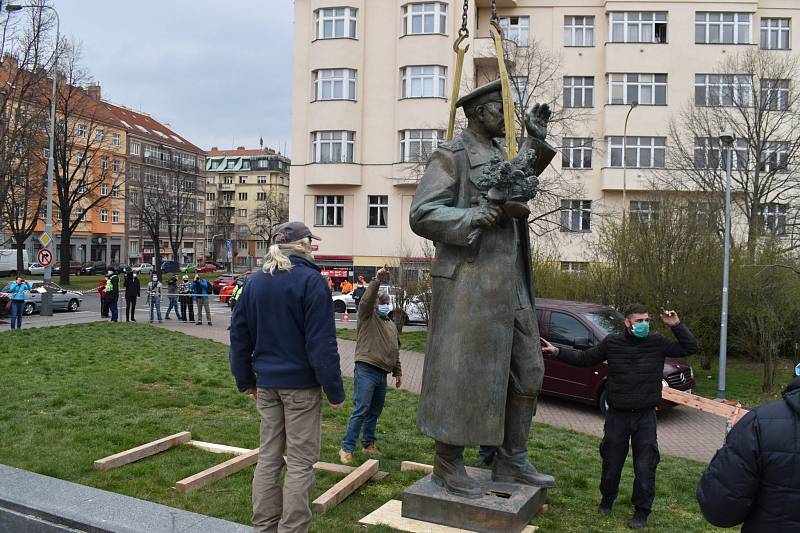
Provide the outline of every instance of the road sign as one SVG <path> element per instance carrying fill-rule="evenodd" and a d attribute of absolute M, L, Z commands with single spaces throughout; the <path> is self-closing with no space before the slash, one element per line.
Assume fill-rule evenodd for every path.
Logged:
<path fill-rule="evenodd" d="M 233 245 L 232 240 L 227 240 L 226 243 L 226 247 L 229 253 L 232 252 L 232 247 Z"/>
<path fill-rule="evenodd" d="M 43 248 L 38 251 L 37 256 L 37 261 L 41 266 L 46 267 L 50 266 L 53 258 L 52 253 L 49 249 Z"/>
<path fill-rule="evenodd" d="M 39 237 L 39 241 L 44 247 L 48 247 L 48 246 L 51 241 L 52 240 L 50 236 L 47 232 L 43 232 Z"/>

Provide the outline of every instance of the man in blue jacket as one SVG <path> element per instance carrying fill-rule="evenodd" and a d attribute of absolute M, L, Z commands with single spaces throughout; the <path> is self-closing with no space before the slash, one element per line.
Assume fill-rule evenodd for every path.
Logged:
<path fill-rule="evenodd" d="M 307 532 L 311 519 L 309 501 L 315 486 L 313 465 L 320 458 L 322 391 L 334 409 L 340 409 L 345 399 L 336 337 L 333 304 L 330 293 L 311 253 L 311 239 L 317 239 L 302 222 L 288 222 L 277 229 L 264 260 L 263 271 L 248 276 L 248 290 L 243 292 L 233 311 L 230 329 L 230 365 L 238 390 L 255 397 L 262 422 L 259 455 L 252 486 L 253 524 L 255 533 L 282 531 Z M 284 487 L 279 486 L 285 448 L 287 457 Z"/>

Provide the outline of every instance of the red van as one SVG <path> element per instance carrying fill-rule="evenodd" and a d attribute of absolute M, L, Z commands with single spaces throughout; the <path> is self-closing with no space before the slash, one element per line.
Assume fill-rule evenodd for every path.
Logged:
<path fill-rule="evenodd" d="M 594 346 L 610 333 L 621 333 L 625 331 L 624 317 L 612 307 L 590 303 L 536 298 L 536 304 L 540 335 L 556 346 L 561 347 L 570 347 L 583 350 Z M 572 366 L 550 356 L 544 356 L 545 372 L 542 393 L 598 406 L 603 414 L 607 408 L 605 385 L 607 376 L 607 366 L 605 362 L 591 367 L 581 368 Z M 664 364 L 663 376 L 666 384 L 676 389 L 690 392 L 695 384 L 693 370 L 686 360 L 667 357 Z M 674 407 L 674 403 L 662 400 L 659 409 Z"/>

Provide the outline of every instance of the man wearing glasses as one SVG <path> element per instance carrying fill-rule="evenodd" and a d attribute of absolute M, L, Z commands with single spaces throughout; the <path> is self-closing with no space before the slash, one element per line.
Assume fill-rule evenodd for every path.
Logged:
<path fill-rule="evenodd" d="M 645 307 L 635 303 L 624 311 L 626 330 L 623 334 L 610 334 L 596 346 L 583 351 L 567 348 L 558 348 L 541 338 L 543 352 L 574 366 L 587 367 L 608 361 L 607 389 L 608 393 L 608 408 L 600 451 L 603 462 L 600 486 L 602 499 L 597 510 L 603 514 L 610 513 L 617 494 L 622 469 L 628 453 L 628 442 L 632 445 L 635 476 L 631 501 L 635 507 L 635 514 L 628 524 L 633 530 L 646 527 L 655 494 L 655 475 L 659 457 L 656 430 L 656 406 L 661 402 L 664 357 L 684 357 L 698 352 L 698 345 L 688 328 L 681 322 L 675 311 L 662 310 L 661 317 L 664 324 L 670 327 L 677 341 L 672 341 L 650 330 L 650 317 Z"/>

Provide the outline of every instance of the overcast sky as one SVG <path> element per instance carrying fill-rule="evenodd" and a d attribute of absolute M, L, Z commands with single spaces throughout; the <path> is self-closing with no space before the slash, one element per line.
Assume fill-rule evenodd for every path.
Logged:
<path fill-rule="evenodd" d="M 83 43 L 83 62 L 102 87 L 103 98 L 150 114 L 205 150 L 215 146 L 226 149 L 242 145 L 257 149 L 260 136 L 266 145 L 281 150 L 290 143 L 292 32 L 292 0 L 52 0 L 60 16 L 62 34 L 71 35 Z"/>

